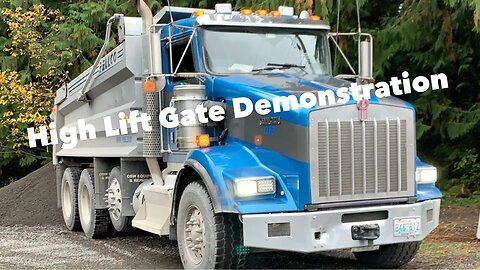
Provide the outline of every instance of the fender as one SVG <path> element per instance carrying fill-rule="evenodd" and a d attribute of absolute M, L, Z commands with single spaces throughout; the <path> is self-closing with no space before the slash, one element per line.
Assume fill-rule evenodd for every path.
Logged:
<path fill-rule="evenodd" d="M 194 150 L 190 152 L 184 165 L 186 167 L 180 171 L 178 179 L 182 179 L 182 175 L 190 170 L 192 170 L 201 177 L 211 197 L 215 213 L 238 213 L 242 214 L 259 213 L 267 213 L 293 211 L 300 211 L 295 202 L 294 198 L 286 185 L 286 179 L 283 179 L 284 175 L 281 175 L 270 167 L 264 164 L 254 151 L 244 144 L 240 142 L 233 142 L 223 146 L 218 146 Z M 258 177 L 263 176 L 275 176 L 277 183 L 277 193 L 271 196 L 263 196 L 247 198 L 239 198 L 235 196 L 234 189 L 234 181 L 239 178 Z M 421 201 L 441 198 L 441 192 L 433 185 L 416 184 L 416 200 Z M 175 186 L 174 203 L 174 207 L 178 202 L 179 198 L 177 193 L 178 187 L 184 183 L 184 181 L 177 181 Z M 422 162 L 417 159 L 416 165 L 421 167 Z M 172 219 L 175 215 L 175 209 L 172 209 Z"/>
<path fill-rule="evenodd" d="M 218 146 L 194 150 L 190 152 L 185 163 L 185 168 L 179 173 L 179 178 L 190 169 L 193 169 L 202 179 L 211 197 L 214 207 L 215 213 L 259 213 L 274 212 L 297 211 L 296 205 L 281 176 L 276 172 L 264 165 L 249 148 L 240 143 L 232 143 L 224 146 Z M 234 179 L 256 177 L 261 177 L 263 176 L 274 176 L 276 179 L 276 194 L 258 196 L 247 198 L 239 198 L 235 196 L 234 187 Z M 179 200 L 177 192 L 175 190 L 174 203 Z M 177 181 L 175 189 L 180 186 L 182 181 Z"/>
<path fill-rule="evenodd" d="M 224 212 L 218 195 L 219 193 L 210 176 L 205 168 L 197 161 L 193 159 L 187 159 L 184 165 L 185 167 L 179 174 L 179 178 L 181 178 L 183 174 L 189 168 L 193 169 L 202 179 L 203 183 L 204 183 L 211 198 L 214 208 L 214 212 L 217 213 Z M 176 191 L 180 181 L 176 181 L 175 189 Z M 175 203 L 175 198 L 174 201 Z"/>
<path fill-rule="evenodd" d="M 417 187 L 416 201 L 418 202 L 423 201 L 437 199 L 442 198 L 442 194 L 440 190 L 434 185 L 436 184 L 418 184 Z"/>
<path fill-rule="evenodd" d="M 442 198 L 442 194 L 440 190 L 434 185 L 436 184 L 420 184 L 416 183 L 416 201 L 421 202 L 419 201 L 423 201 Z M 416 168 L 421 167 L 429 167 L 433 165 L 431 165 L 420 160 L 420 159 L 417 155 L 415 162 L 415 166 Z"/>

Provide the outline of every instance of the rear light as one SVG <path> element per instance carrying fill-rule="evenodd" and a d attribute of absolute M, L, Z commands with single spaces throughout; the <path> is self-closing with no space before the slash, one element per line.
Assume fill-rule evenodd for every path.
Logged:
<path fill-rule="evenodd" d="M 310 19 L 313 20 L 317 21 L 320 20 L 320 16 L 314 15 L 310 16 Z"/>

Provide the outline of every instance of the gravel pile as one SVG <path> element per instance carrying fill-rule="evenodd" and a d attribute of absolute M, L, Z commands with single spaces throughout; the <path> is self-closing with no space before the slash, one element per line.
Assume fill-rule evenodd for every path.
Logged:
<path fill-rule="evenodd" d="M 0 225 L 8 226 L 19 225 L 35 226 L 36 225 L 61 225 L 63 221 L 61 210 L 57 208 L 56 188 L 55 179 L 55 171 L 52 164 L 48 164 L 17 181 L 0 189 Z"/>

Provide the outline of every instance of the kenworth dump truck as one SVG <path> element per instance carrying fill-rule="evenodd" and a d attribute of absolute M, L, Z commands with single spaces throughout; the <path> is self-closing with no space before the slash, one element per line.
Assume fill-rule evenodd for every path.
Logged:
<path fill-rule="evenodd" d="M 177 241 L 181 260 L 185 268 L 240 268 L 250 252 L 291 251 L 305 253 L 343 249 L 352 250 L 360 262 L 372 267 L 395 267 L 406 263 L 414 257 L 422 240 L 438 225 L 441 192 L 435 187 L 436 169 L 416 158 L 415 111 L 412 105 L 394 97 L 375 98 L 358 103 L 352 99 L 345 104 L 331 104 L 259 114 L 256 110 L 248 117 L 235 117 L 232 100 L 241 96 L 255 102 L 309 92 L 315 93 L 350 85 L 345 76 L 333 76 L 329 46 L 337 43 L 327 24 L 305 11 L 295 16 L 293 8 L 281 6 L 278 11 L 252 10 L 233 11 L 230 4 L 217 4 L 214 10 L 196 10 L 188 8 L 165 7 L 155 17 L 143 1 L 137 1 L 137 8 L 142 18 L 125 17 L 117 13 L 108 20 L 106 41 L 94 65 L 57 91 L 52 116 L 56 129 L 76 127 L 85 131 L 74 148 L 65 140 L 54 146 L 53 157 L 56 168 L 58 202 L 69 230 L 82 230 L 88 238 L 103 238 L 136 228 Z M 197 119 L 187 125 L 170 126 L 160 125 L 162 117 L 173 123 L 179 115 L 161 113 L 167 108 L 175 108 L 176 114 L 186 110 L 225 110 L 224 120 L 203 122 Z M 371 37 L 360 32 L 351 34 L 359 39 L 359 71 L 352 78 L 361 83 L 371 80 Z M 106 53 L 112 26 L 117 26 L 118 47 Z M 144 113 L 149 116 L 147 128 L 139 128 L 138 115 Z M 104 119 L 114 119 L 106 126 Z"/>

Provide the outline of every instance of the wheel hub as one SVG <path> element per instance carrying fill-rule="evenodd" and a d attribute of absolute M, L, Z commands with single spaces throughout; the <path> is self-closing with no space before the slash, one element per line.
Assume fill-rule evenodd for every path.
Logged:
<path fill-rule="evenodd" d="M 205 240 L 204 242 L 205 229 L 203 217 L 199 209 L 195 206 L 191 206 L 186 216 L 185 229 L 185 244 L 187 253 L 191 260 L 195 264 L 199 264 L 202 260 L 204 256 L 205 248 Z"/>
<path fill-rule="evenodd" d="M 107 203 L 109 208 L 107 209 L 111 212 L 111 217 L 117 220 L 121 217 L 122 209 L 122 194 L 119 182 L 116 178 L 114 178 L 111 183 L 109 187 L 106 191 L 106 196 L 107 198 L 105 202 Z"/>
<path fill-rule="evenodd" d="M 84 185 L 81 187 L 79 199 L 80 197 L 79 208 L 80 217 L 84 224 L 89 224 L 91 221 L 91 210 L 90 195 L 88 189 L 86 185 Z"/>
<path fill-rule="evenodd" d="M 67 219 L 70 219 L 71 215 L 71 209 L 73 204 L 70 192 L 70 184 L 67 182 L 65 182 L 63 192 L 62 202 L 63 204 L 62 210 L 64 215 Z"/>

